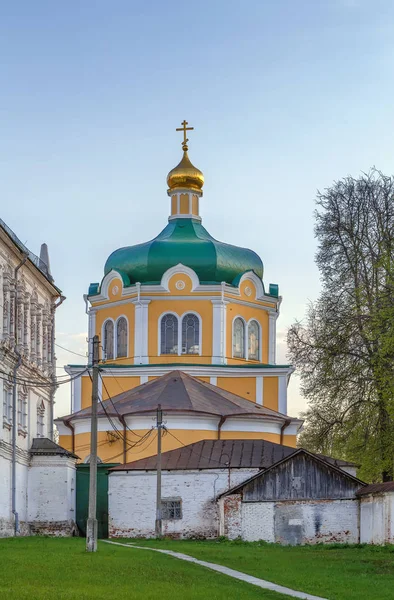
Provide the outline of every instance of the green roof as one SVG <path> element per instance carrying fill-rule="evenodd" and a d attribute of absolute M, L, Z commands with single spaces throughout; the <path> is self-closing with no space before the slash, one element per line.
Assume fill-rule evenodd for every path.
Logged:
<path fill-rule="evenodd" d="M 231 284 L 246 271 L 253 271 L 259 278 L 263 278 L 263 264 L 259 256 L 251 250 L 235 246 L 218 241 L 211 236 L 197 219 L 179 219 L 171 220 L 161 233 L 154 239 L 145 243 L 118 249 L 111 254 L 106 262 L 104 270 L 105 275 L 112 270 L 120 271 L 122 276 L 128 278 L 131 284 L 138 282 L 143 283 L 159 283 L 163 275 L 168 269 L 180 263 L 194 270 L 198 276 L 201 283 L 219 283 L 224 282 Z"/>

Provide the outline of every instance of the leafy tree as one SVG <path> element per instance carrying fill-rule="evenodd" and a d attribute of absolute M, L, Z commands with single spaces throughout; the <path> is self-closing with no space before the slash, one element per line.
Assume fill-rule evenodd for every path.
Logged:
<path fill-rule="evenodd" d="M 318 241 L 316 260 L 321 276 L 322 290 L 319 299 L 309 305 L 305 321 L 293 324 L 288 333 L 289 357 L 300 375 L 302 393 L 310 403 L 305 415 L 306 425 L 300 441 L 307 448 L 358 462 L 361 466 L 360 477 L 372 481 L 393 479 L 394 441 L 394 179 L 374 169 L 356 179 L 347 177 L 317 195 L 315 235 Z"/>

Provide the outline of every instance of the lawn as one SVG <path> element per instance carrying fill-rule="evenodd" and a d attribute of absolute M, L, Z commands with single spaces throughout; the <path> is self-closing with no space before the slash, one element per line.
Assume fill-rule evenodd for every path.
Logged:
<path fill-rule="evenodd" d="M 35 538 L 0 539 L 0 598 L 15 600 L 82 600 L 86 599 L 107 600 L 111 598 L 145 600 L 193 600 L 197 599 L 224 600 L 289 600 L 288 596 L 266 591 L 196 565 L 184 562 L 158 553 L 128 549 L 99 542 L 99 551 L 95 554 L 86 554 L 85 549 L 85 540 L 77 538 L 60 539 L 35 537 Z"/>
<path fill-rule="evenodd" d="M 273 544 L 220 541 L 179 541 L 163 540 L 158 542 L 147 540 L 127 540 L 138 545 L 146 545 L 178 551 L 206 561 L 218 563 L 238 570 L 294 589 L 324 597 L 330 600 L 358 600 L 362 599 L 387 600 L 394 600 L 394 546 L 383 547 L 371 546 L 356 546 L 340 547 L 339 545 L 323 546 L 286 547 Z"/>

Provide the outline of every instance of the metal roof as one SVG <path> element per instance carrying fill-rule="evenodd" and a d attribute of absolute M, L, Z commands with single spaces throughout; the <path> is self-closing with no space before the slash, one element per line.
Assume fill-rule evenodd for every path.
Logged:
<path fill-rule="evenodd" d="M 204 440 L 166 452 L 162 454 L 162 470 L 183 470 L 229 468 L 246 468 L 267 469 L 287 457 L 299 451 L 294 448 L 259 439 L 253 440 L 239 440 Z M 117 466 L 113 470 L 121 471 L 148 470 L 156 470 L 156 455 Z M 327 457 L 318 457 L 337 467 L 341 461 Z"/>
<path fill-rule="evenodd" d="M 363 487 L 357 491 L 356 496 L 362 496 L 374 493 L 394 492 L 394 481 L 389 481 L 389 482 L 370 484 Z"/>
<path fill-rule="evenodd" d="M 293 420 L 287 416 L 273 410 L 250 401 L 218 387 L 204 382 L 181 371 L 172 371 L 164 375 L 105 401 L 98 406 L 98 416 L 105 416 L 106 413 L 113 417 L 156 412 L 159 403 L 164 413 L 196 413 L 217 416 L 225 418 L 237 416 L 244 418 L 264 418 L 265 420 L 280 421 Z M 82 410 L 60 419 L 67 422 L 76 419 L 85 418 L 91 415 L 91 407 Z"/>
<path fill-rule="evenodd" d="M 75 458 L 80 458 L 78 456 L 62 447 L 57 444 L 51 440 L 47 438 L 34 438 L 32 441 L 32 445 L 30 449 L 30 454 L 35 455 L 62 455 Z"/>

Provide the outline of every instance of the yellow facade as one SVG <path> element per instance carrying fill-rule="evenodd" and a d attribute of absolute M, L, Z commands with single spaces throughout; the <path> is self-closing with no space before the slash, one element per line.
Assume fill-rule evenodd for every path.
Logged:
<path fill-rule="evenodd" d="M 89 297 L 89 339 L 98 334 L 103 349 L 100 354 L 102 381 L 99 386 L 102 400 L 115 399 L 119 395 L 174 370 L 183 370 L 189 375 L 264 407 L 286 414 L 287 384 L 292 368 L 275 364 L 275 324 L 281 302 L 276 285 L 266 294 L 262 281 L 263 269 L 261 260 L 248 250 L 224 244 L 217 250 L 213 243 L 220 244 L 200 228 L 199 206 L 204 182 L 203 174 L 189 161 L 185 139 L 183 160 L 168 175 L 170 206 L 169 226 L 155 239 L 166 240 L 173 234 L 173 240 L 166 246 L 167 258 L 155 250 L 156 262 L 150 279 L 145 254 L 140 254 L 137 246 L 130 248 L 134 271 L 126 260 L 124 268 L 110 265 L 100 285 L 92 284 L 94 288 Z M 281 429 L 279 422 L 290 423 L 279 415 L 275 426 L 270 422 L 239 422 L 239 429 L 216 431 L 205 425 L 202 416 L 189 414 L 183 428 L 177 425 L 175 439 L 169 435 L 163 436 L 163 451 L 207 439 L 263 439 L 295 446 L 295 433 Z M 149 430 L 143 428 L 121 433 L 127 441 L 116 439 L 108 421 L 108 431 L 99 431 L 99 457 L 105 461 L 130 461 L 154 454 L 156 450 L 150 435 L 146 444 L 132 445 Z M 63 427 L 60 443 L 84 459 L 89 454 L 90 435 L 88 431 L 73 434 Z M 73 412 L 90 407 L 92 388 L 90 377 L 80 366 L 81 382 L 73 387 Z M 200 279 L 198 266 L 187 266 L 201 256 L 202 269 L 207 274 Z M 234 326 L 237 318 L 243 323 L 243 333 Z M 78 375 L 78 368 L 70 367 L 73 376 Z M 173 252 L 179 243 L 179 255 Z M 171 343 L 161 339 L 168 335 Z M 125 252 L 122 248 L 120 262 Z"/>

